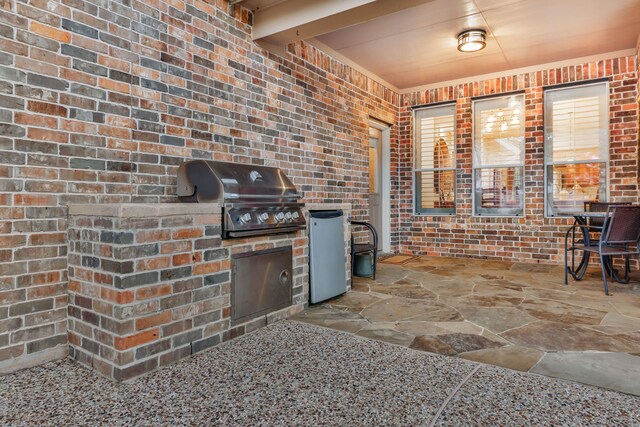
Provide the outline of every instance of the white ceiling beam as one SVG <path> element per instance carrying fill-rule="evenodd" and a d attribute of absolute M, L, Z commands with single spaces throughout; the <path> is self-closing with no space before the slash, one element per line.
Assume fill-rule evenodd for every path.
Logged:
<path fill-rule="evenodd" d="M 276 4 L 263 10 L 257 10 L 254 14 L 253 37 L 255 41 L 259 41 L 278 46 L 285 46 L 290 43 L 307 39 L 376 18 L 385 15 L 433 1 L 434 0 L 288 0 Z"/>

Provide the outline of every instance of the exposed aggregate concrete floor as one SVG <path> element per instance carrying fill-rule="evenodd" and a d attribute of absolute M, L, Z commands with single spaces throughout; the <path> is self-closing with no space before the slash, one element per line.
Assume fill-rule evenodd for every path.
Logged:
<path fill-rule="evenodd" d="M 321 327 L 290 321 L 282 321 L 128 383 L 116 384 L 68 360 L 52 363 L 0 377 L 0 425 L 17 426 L 30 425 L 137 425 L 220 425 L 267 426 L 333 425 L 337 426 L 416 425 L 640 425 L 640 398 L 603 389 L 414 350 Z"/>

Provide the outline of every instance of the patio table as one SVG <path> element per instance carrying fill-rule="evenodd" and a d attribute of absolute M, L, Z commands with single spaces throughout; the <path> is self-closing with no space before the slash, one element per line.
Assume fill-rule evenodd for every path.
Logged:
<path fill-rule="evenodd" d="M 587 222 L 588 218 L 605 218 L 610 214 L 607 212 L 580 212 L 568 213 L 575 218 L 575 225 L 569 229 L 565 236 L 565 260 L 567 251 L 571 251 L 572 255 L 571 264 L 567 264 L 565 272 L 565 284 L 568 284 L 568 273 L 576 280 L 581 280 L 584 276 L 587 270 L 590 258 L 590 252 L 582 251 L 582 256 L 576 269 L 575 267 L 575 251 L 580 250 L 581 246 L 575 246 L 575 233 L 576 225 L 580 228 L 583 238 L 584 246 L 591 246 L 591 232 L 598 232 L 602 233 L 603 229 L 598 230 L 599 227 L 588 227 Z M 605 257 L 605 270 L 608 276 L 620 283 L 628 283 L 628 279 L 619 278 L 618 270 L 614 268 L 611 257 Z M 572 247 L 568 247 L 568 240 L 571 235 Z M 626 262 L 628 266 L 629 261 L 627 257 Z"/>

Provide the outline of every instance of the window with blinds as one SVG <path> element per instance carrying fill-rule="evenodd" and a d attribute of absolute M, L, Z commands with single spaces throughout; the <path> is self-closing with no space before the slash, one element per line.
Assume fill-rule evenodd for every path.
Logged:
<path fill-rule="evenodd" d="M 581 86 L 546 90 L 545 95 L 545 176 L 546 180 L 545 203 L 547 216 L 559 216 L 584 211 L 586 202 L 606 202 L 608 198 L 609 122 L 608 117 L 608 82 L 604 82 Z"/>
<path fill-rule="evenodd" d="M 455 215 L 456 180 L 455 129 L 455 104 L 414 110 L 414 137 L 415 153 L 414 172 L 415 194 L 415 213 L 420 214 L 443 215 Z"/>
<path fill-rule="evenodd" d="M 473 101 L 473 186 L 474 215 L 513 216 L 522 215 L 524 211 L 524 144 L 525 140 L 524 95 L 512 95 Z"/>

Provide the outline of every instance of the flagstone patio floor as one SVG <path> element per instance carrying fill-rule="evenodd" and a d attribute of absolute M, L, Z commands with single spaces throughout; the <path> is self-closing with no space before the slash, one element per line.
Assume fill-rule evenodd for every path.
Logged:
<path fill-rule="evenodd" d="M 635 271 L 629 284 L 610 284 L 611 296 L 604 295 L 599 268 L 589 271 L 583 281 L 569 280 L 569 286 L 564 285 L 563 266 L 514 263 L 460 258 L 420 257 L 396 255 L 380 262 L 376 280 L 354 277 L 352 291 L 322 304 L 314 306 L 297 316 L 297 320 L 353 333 L 362 336 L 428 352 L 467 359 L 520 371 L 531 372 L 603 387 L 640 396 L 640 275 Z"/>

